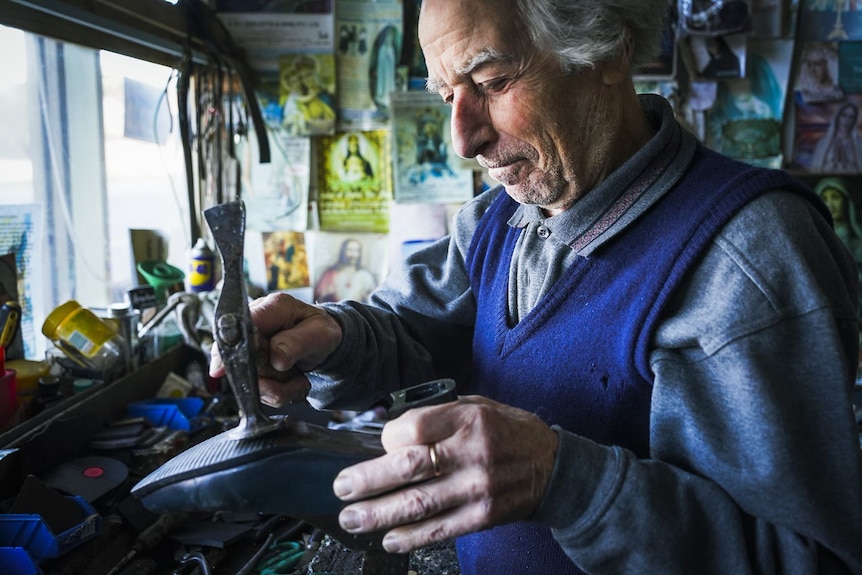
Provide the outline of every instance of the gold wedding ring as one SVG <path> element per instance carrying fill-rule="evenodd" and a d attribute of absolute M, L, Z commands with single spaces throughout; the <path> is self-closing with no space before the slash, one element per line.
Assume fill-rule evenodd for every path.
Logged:
<path fill-rule="evenodd" d="M 436 444 L 429 444 L 429 453 L 430 459 L 432 464 L 435 477 L 439 477 L 441 473 L 440 463 L 436 449 Z"/>

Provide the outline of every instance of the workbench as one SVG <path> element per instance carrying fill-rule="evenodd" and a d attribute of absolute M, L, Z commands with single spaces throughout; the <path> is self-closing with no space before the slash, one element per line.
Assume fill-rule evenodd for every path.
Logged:
<path fill-rule="evenodd" d="M 99 532 L 59 557 L 40 560 L 38 568 L 43 575 L 177 575 L 197 573 L 215 575 L 256 574 L 252 567 L 274 552 L 276 542 L 294 541 L 298 560 L 290 572 L 303 575 L 315 573 L 370 575 L 456 575 L 460 573 L 452 542 L 441 543 L 403 556 L 391 556 L 382 551 L 353 551 L 313 526 L 282 515 L 205 513 L 165 517 L 148 512 L 128 492 L 151 469 L 143 468 L 142 463 L 117 452 L 93 451 L 91 439 L 108 425 L 126 416 L 128 405 L 153 398 L 169 374 L 182 374 L 191 363 L 206 361 L 197 350 L 181 345 L 114 383 L 96 385 L 82 393 L 73 396 L 0 435 L 0 479 L 0 500 L 10 501 L 26 481 L 45 476 L 64 462 L 78 458 L 110 456 L 127 464 L 128 476 L 114 492 L 92 503 L 99 515 Z M 302 404 L 291 407 L 293 416 L 320 424 L 329 417 Z M 213 435 L 236 422 L 228 418 L 194 435 L 190 445 Z M 228 391 L 220 400 L 219 410 L 235 410 Z M 175 454 L 165 453 L 161 456 L 165 461 Z M 159 465 L 159 457 L 145 463 Z"/>

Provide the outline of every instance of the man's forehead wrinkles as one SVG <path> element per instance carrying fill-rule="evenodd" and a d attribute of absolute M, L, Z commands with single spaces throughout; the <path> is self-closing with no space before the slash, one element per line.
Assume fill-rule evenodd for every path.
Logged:
<path fill-rule="evenodd" d="M 456 84 L 460 83 L 467 77 L 481 67 L 486 65 L 498 63 L 509 63 L 514 59 L 511 55 L 501 53 L 494 48 L 488 47 L 480 51 L 462 64 L 456 64 L 453 68 L 453 76 L 450 83 Z M 445 88 L 450 87 L 450 84 L 445 81 L 435 78 L 428 78 L 426 81 L 426 90 L 436 93 Z"/>

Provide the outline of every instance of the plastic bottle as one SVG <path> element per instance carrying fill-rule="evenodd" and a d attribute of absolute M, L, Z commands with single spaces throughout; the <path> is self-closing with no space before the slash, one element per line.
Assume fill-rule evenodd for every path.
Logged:
<path fill-rule="evenodd" d="M 53 310 L 44 321 L 41 332 L 47 337 L 69 358 L 83 368 L 98 372 L 107 380 L 120 373 L 124 364 L 123 350 L 126 343 L 119 334 L 90 310 L 83 307 L 75 300 L 70 300 Z"/>
<path fill-rule="evenodd" d="M 211 291 L 215 288 L 214 265 L 215 260 L 214 253 L 203 238 L 198 239 L 191 252 L 189 267 L 189 291 L 195 293 Z"/>

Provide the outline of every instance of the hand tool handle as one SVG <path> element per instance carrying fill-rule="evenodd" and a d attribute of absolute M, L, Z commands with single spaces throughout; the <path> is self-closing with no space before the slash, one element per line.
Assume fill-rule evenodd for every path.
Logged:
<path fill-rule="evenodd" d="M 204 215 L 211 230 L 223 263 L 223 280 L 215 312 L 215 325 L 214 334 L 230 385 L 238 403 L 240 415 L 240 424 L 227 435 L 235 440 L 257 436 L 279 427 L 280 423 L 269 418 L 262 412 L 258 384 L 258 375 L 255 358 L 255 331 L 250 314 L 243 270 L 243 259 L 245 224 L 245 204 L 240 200 L 216 205 L 204 211 Z"/>
<path fill-rule="evenodd" d="M 0 307 L 0 347 L 8 348 L 16 334 L 19 328 L 21 319 L 21 307 L 19 303 L 14 301 L 6 301 Z"/>

